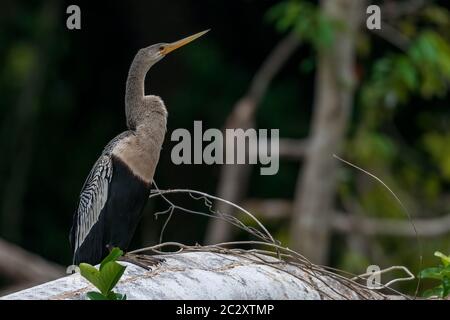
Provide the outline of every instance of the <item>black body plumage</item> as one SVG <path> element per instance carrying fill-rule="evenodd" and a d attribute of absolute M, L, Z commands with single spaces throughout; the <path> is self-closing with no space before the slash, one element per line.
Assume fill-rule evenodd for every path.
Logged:
<path fill-rule="evenodd" d="M 78 264 L 82 262 L 93 264 L 99 263 L 108 253 L 108 246 L 127 249 L 139 221 L 150 192 L 150 185 L 135 175 L 129 167 L 120 159 L 113 155 L 112 151 L 116 145 L 134 133 L 127 131 L 113 139 L 107 146 L 94 166 L 83 187 L 80 197 L 80 203 L 77 211 L 74 216 L 73 224 L 70 235 L 70 241 L 74 254 L 73 263 Z"/>

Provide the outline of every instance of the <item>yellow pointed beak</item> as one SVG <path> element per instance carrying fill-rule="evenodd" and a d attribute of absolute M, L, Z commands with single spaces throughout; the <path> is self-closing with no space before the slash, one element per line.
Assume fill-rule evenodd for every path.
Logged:
<path fill-rule="evenodd" d="M 171 52 L 191 42 L 200 37 L 209 31 L 211 30 L 209 29 L 204 31 L 203 31 L 187 37 L 175 42 L 165 45 L 160 51 L 161 55 L 166 55 Z"/>

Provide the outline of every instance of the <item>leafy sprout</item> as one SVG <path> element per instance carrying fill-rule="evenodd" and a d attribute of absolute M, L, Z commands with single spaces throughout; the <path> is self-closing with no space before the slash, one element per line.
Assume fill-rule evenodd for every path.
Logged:
<path fill-rule="evenodd" d="M 126 268 L 115 261 L 123 255 L 123 251 L 118 248 L 113 248 L 109 254 L 101 263 L 99 269 L 87 263 L 81 263 L 79 266 L 81 275 L 99 290 L 99 292 L 93 291 L 87 293 L 87 297 L 91 300 L 126 300 L 126 296 L 119 293 L 115 293 L 113 289 L 120 279 Z"/>

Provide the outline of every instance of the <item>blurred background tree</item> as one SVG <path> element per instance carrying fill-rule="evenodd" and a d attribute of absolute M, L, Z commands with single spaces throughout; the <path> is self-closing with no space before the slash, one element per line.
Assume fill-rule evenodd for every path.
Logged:
<path fill-rule="evenodd" d="M 222 195 L 241 204 L 255 213 L 284 245 L 297 249 L 316 262 L 362 274 L 370 263 L 385 267 L 400 263 L 417 272 L 419 253 L 413 230 L 401 209 L 386 189 L 366 175 L 331 158 L 334 152 L 377 175 L 399 195 L 423 232 L 424 265 L 431 263 L 433 251 L 449 252 L 450 170 L 449 98 L 450 58 L 449 33 L 450 15 L 444 1 L 365 1 L 349 0 L 323 1 L 180 1 L 78 2 L 82 13 L 82 30 L 67 30 L 65 9 L 72 3 L 48 0 L 36 1 L 2 1 L 0 13 L 0 131 L 0 237 L 61 266 L 71 264 L 68 233 L 82 184 L 103 146 L 114 136 L 125 129 L 124 108 L 124 86 L 129 65 L 137 49 L 153 43 L 172 40 L 211 27 L 212 31 L 203 39 L 168 58 L 153 68 L 147 80 L 147 92 L 162 96 L 169 110 L 168 133 L 155 179 L 160 188 L 189 188 Z M 194 120 L 203 120 L 203 127 L 253 126 L 259 128 L 279 128 L 284 152 L 277 176 L 260 176 L 258 170 L 201 165 L 172 165 L 170 132 L 180 127 L 192 130 Z M 227 239 L 247 239 L 249 235 L 197 216 L 175 214 L 165 232 L 164 239 L 192 244 Z M 132 248 L 157 243 L 164 218 L 155 220 L 153 213 L 166 209 L 163 200 L 150 201 Z M 365 9 L 369 3 L 380 4 L 383 23 L 381 31 L 369 31 L 365 26 Z M 188 197 L 173 197 L 183 206 L 201 208 Z M 252 111 L 247 119 L 233 117 L 237 110 L 248 108 Z M 413 292 L 414 284 L 408 283 L 401 288 Z M 12 281 L 5 275 L 0 283 L 6 286 Z"/>

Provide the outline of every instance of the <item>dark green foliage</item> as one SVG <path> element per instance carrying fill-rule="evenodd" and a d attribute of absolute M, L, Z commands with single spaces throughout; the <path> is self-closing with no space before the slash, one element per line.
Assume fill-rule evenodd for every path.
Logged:
<path fill-rule="evenodd" d="M 325 16 L 317 6 L 311 3 L 304 1 L 283 1 L 273 7 L 267 14 L 268 19 L 275 22 L 277 29 L 284 32 L 290 29 L 297 33 L 302 40 L 311 44 L 315 47 L 321 49 L 326 48 L 333 40 L 333 35 L 335 28 L 339 28 L 341 27 L 339 23 Z"/>
<path fill-rule="evenodd" d="M 358 55 L 355 71 L 357 86 L 356 98 L 353 107 L 353 116 L 344 153 L 346 158 L 376 174 L 395 190 L 401 198 L 408 202 L 408 207 L 413 215 L 425 218 L 448 214 L 448 206 L 442 202 L 442 195 L 448 192 L 450 177 L 450 138 L 448 132 L 449 114 L 450 54 L 450 12 L 437 2 L 428 4 L 416 12 L 391 22 L 392 26 L 404 35 L 408 43 L 403 47 L 397 46 L 366 30 L 361 33 L 357 43 Z M 292 30 L 306 43 L 305 47 L 311 47 L 316 51 L 324 50 L 334 40 L 333 32 L 342 26 L 322 13 L 316 3 L 299 0 L 288 0 L 276 4 L 266 15 L 280 32 L 285 33 Z M 377 237 L 364 240 L 363 244 L 368 250 L 363 253 L 352 251 L 345 243 L 335 242 L 332 248 L 336 264 L 346 270 L 362 272 L 369 263 L 388 265 L 400 263 L 413 269 L 418 267 L 418 248 L 411 245 L 410 239 L 391 237 Z M 344 211 L 380 218 L 406 219 L 405 215 L 386 193 L 384 189 L 371 183 L 369 178 L 343 166 L 339 173 L 338 200 Z M 448 244 L 448 236 L 434 239 L 426 238 L 425 253 Z M 300 64 L 302 72 L 317 71 L 317 60 L 303 55 Z M 415 284 L 411 282 L 408 288 L 413 292 Z M 289 235 L 281 234 L 279 238 L 288 239 Z"/>

